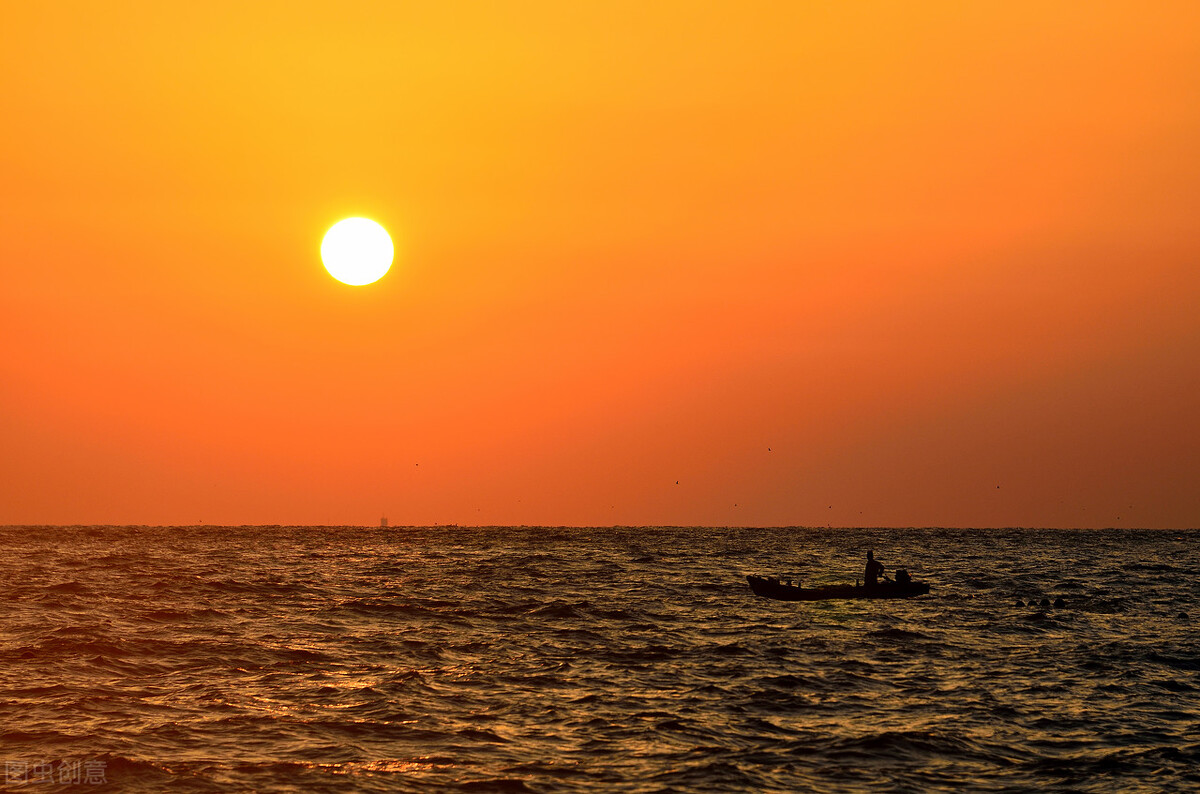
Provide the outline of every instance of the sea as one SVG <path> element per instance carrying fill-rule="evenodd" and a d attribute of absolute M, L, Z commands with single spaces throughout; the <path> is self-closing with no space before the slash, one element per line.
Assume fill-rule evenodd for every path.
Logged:
<path fill-rule="evenodd" d="M 27 791 L 530 792 L 1200 791 L 1200 608 L 1200 531 L 605 527 L 0 527 L 0 753 L 6 789 Z M 903 567 L 932 591 L 914 600 L 779 602 L 753 596 L 746 574 L 774 575 L 816 586 L 860 579 L 869 548 L 890 572 Z"/>

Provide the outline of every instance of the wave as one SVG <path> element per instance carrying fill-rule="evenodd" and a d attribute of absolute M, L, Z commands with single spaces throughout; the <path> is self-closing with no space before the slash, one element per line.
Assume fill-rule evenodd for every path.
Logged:
<path fill-rule="evenodd" d="M 91 594 L 91 589 L 86 585 L 78 581 L 73 580 L 48 586 L 44 588 L 45 592 L 78 594 L 83 595 Z"/>
<path fill-rule="evenodd" d="M 971 757 L 980 755 L 978 746 L 961 736 L 929 731 L 914 730 L 910 731 L 886 731 L 830 742 L 825 750 L 830 756 L 844 758 L 852 757 L 868 758 L 877 763 L 882 758 L 909 760 L 918 755 L 941 757 Z"/>
<path fill-rule="evenodd" d="M 435 616 L 439 614 L 437 609 L 406 601 L 402 602 L 377 600 L 373 599 L 348 599 L 324 610 L 329 613 L 350 612 L 365 615 L 414 616 Z"/>
<path fill-rule="evenodd" d="M 458 790 L 469 792 L 499 792 L 500 794 L 528 792 L 532 791 L 522 779 L 516 778 L 486 778 L 482 779 L 463 782 L 456 784 Z"/>
<path fill-rule="evenodd" d="M 528 610 L 526 614 L 537 617 L 580 619 L 584 616 L 582 610 L 587 604 L 574 605 L 559 601 L 540 605 Z"/>

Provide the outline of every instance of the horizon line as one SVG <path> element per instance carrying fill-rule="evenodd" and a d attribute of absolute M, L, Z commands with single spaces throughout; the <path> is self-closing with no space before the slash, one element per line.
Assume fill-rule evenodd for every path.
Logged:
<path fill-rule="evenodd" d="M 1200 527 L 1079 526 L 1062 527 L 1029 525 L 1009 526 L 909 525 L 905 526 L 871 525 L 806 525 L 800 524 L 756 525 L 620 524 L 469 524 L 447 523 L 421 524 L 328 524 L 254 523 L 232 524 L 209 523 L 183 524 L 132 523 L 124 524 L 102 523 L 97 524 L 81 523 L 43 524 L 39 523 L 0 524 L 0 529 L 21 528 L 53 528 L 57 529 L 80 528 L 221 528 L 380 529 L 659 529 L 828 530 L 949 530 L 972 531 L 1048 530 L 1059 531 L 1099 531 L 1118 530 L 1180 532 L 1200 532 Z"/>

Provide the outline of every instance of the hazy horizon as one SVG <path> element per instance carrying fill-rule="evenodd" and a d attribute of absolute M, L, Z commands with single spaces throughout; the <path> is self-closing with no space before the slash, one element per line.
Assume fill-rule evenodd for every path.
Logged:
<path fill-rule="evenodd" d="M 1200 531 L 1200 527 L 1078 526 L 1065 527 L 1045 526 L 957 526 L 913 525 L 909 526 L 839 525 L 775 525 L 619 524 L 481 524 L 449 523 L 415 524 L 390 522 L 386 524 L 289 524 L 273 523 L 251 524 L 184 523 L 168 524 L 119 523 L 113 524 L 78 523 L 62 524 L 36 524 L 32 523 L 0 524 L 0 528 L 36 527 L 41 528 L 235 528 L 362 529 L 428 529 L 451 528 L 474 529 L 649 529 L 675 530 L 687 529 L 780 530 L 786 529 L 807 530 L 870 531 L 883 530 L 1013 531 L 1109 531 L 1186 532 Z"/>

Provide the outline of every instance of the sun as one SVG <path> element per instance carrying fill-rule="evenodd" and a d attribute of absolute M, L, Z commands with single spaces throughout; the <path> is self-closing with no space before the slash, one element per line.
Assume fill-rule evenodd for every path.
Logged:
<path fill-rule="evenodd" d="M 392 241 L 386 230 L 379 224 L 367 218 L 351 217 L 340 221 L 332 226 L 325 235 L 321 247 L 321 257 L 327 271 L 336 279 L 348 285 L 360 286 L 372 283 L 383 277 L 389 270 L 395 254 Z"/>

